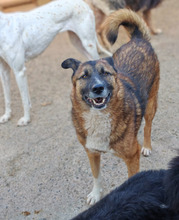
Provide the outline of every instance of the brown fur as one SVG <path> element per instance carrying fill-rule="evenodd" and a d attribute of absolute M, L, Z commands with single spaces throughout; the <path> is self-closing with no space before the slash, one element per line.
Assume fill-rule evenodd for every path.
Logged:
<path fill-rule="evenodd" d="M 126 9 L 122 9 L 120 14 L 115 13 L 108 18 L 105 24 L 107 36 L 109 40 L 113 40 L 117 38 L 118 28 L 122 23 L 130 33 L 131 41 L 124 45 L 115 52 L 112 58 L 105 58 L 95 61 L 91 61 L 83 63 L 78 62 L 74 64 L 70 59 L 65 61 L 62 65 L 65 68 L 71 68 L 75 71 L 72 78 L 73 86 L 71 95 L 72 105 L 72 119 L 76 130 L 77 136 L 80 142 L 84 147 L 87 152 L 93 175 L 96 179 L 98 177 L 100 168 L 100 152 L 97 150 L 91 151 L 85 147 L 89 131 L 86 127 L 84 114 L 90 113 L 90 108 L 82 98 L 82 89 L 88 84 L 88 80 L 81 80 L 81 76 L 86 72 L 91 75 L 97 72 L 101 75 L 103 71 L 111 74 L 104 77 L 113 88 L 112 95 L 106 108 L 101 110 L 94 110 L 100 112 L 104 115 L 109 115 L 111 128 L 109 146 L 109 150 L 113 149 L 114 154 L 118 156 L 124 160 L 128 169 L 128 176 L 132 176 L 139 171 L 140 150 L 140 146 L 137 139 L 137 134 L 140 127 L 143 115 L 145 119 L 144 138 L 144 148 L 151 151 L 151 129 L 152 123 L 157 107 L 157 96 L 159 84 L 159 63 L 156 55 L 149 42 L 149 33 L 144 21 L 135 13 Z M 100 116 L 97 114 L 95 120 L 100 123 Z M 93 129 L 99 129 L 97 126 Z M 105 123 L 104 125 L 104 133 L 105 131 Z"/>

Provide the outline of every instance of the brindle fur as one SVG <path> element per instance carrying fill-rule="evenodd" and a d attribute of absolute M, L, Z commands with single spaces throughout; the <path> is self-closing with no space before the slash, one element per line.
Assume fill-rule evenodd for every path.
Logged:
<path fill-rule="evenodd" d="M 111 127 L 109 148 L 115 152 L 114 154 L 118 156 L 124 160 L 128 169 L 128 176 L 132 176 L 139 171 L 140 149 L 141 149 L 137 139 L 138 130 L 139 130 L 143 116 L 145 119 L 144 137 L 143 154 L 147 156 L 151 149 L 151 126 L 157 107 L 157 96 L 159 84 L 159 63 L 156 55 L 149 41 L 149 37 L 147 28 L 144 22 L 133 12 L 126 9 L 122 9 L 120 14 L 115 14 L 107 20 L 106 25 L 108 38 L 113 41 L 118 37 L 116 36 L 119 25 L 122 24 L 127 28 L 131 35 L 131 40 L 120 48 L 114 53 L 113 57 L 103 58 L 95 61 L 91 61 L 83 63 L 72 59 L 68 59 L 62 63 L 62 68 L 72 68 L 74 71 L 72 78 L 73 87 L 71 95 L 72 105 L 72 119 L 76 130 L 77 136 L 80 142 L 84 147 L 87 152 L 89 158 L 92 171 L 94 177 L 97 178 L 99 174 L 100 166 L 100 152 L 93 152 L 86 148 L 86 142 L 88 134 L 88 131 L 85 127 L 85 122 L 84 113 L 89 112 L 91 108 L 83 101 L 81 92 L 88 82 L 88 80 L 81 80 L 81 76 L 86 72 L 89 74 L 93 74 L 97 71 L 100 75 L 101 71 L 109 72 L 111 75 L 107 76 L 106 79 L 113 89 L 111 98 L 105 109 L 99 110 L 95 110 L 110 115 L 110 119 Z"/>

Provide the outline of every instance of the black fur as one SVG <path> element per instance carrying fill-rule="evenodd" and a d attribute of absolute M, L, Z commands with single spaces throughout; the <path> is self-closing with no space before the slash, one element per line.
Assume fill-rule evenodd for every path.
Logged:
<path fill-rule="evenodd" d="M 156 7 L 160 4 L 161 4 L 163 0 L 107 0 L 108 5 L 111 10 L 116 10 L 124 8 L 130 8 L 132 10 L 137 12 L 138 11 L 143 9 L 148 10 L 152 9 Z"/>
<path fill-rule="evenodd" d="M 109 42 L 113 45 L 116 41 L 118 36 L 118 30 L 114 31 L 114 30 L 108 33 L 107 34 L 107 38 Z"/>
<path fill-rule="evenodd" d="M 126 6 L 131 9 L 137 12 L 138 11 L 145 8 L 147 10 L 153 9 L 154 8 L 158 6 L 163 0 L 125 0 Z"/>
<path fill-rule="evenodd" d="M 145 171 L 139 173 L 132 177 L 110 193 L 92 207 L 78 215 L 72 220 L 178 220 L 179 218 L 179 157 L 178 155 L 170 164 L 171 167 L 167 170 Z"/>
<path fill-rule="evenodd" d="M 126 7 L 126 3 L 125 0 L 107 0 L 107 2 L 109 6 L 110 9 L 113 10 L 121 9 Z"/>
<path fill-rule="evenodd" d="M 167 202 L 171 208 L 171 209 L 177 213 L 179 213 L 179 159 L 177 158 L 176 158 L 172 160 L 169 165 L 169 170 L 164 180 L 164 184 L 166 193 L 166 198 Z M 173 196 L 170 196 L 171 195 Z"/>
<path fill-rule="evenodd" d="M 72 68 L 73 72 L 72 78 L 78 68 L 81 62 L 77 60 L 72 58 L 69 58 L 67 59 L 66 60 L 62 62 L 61 67 L 65 69 Z"/>

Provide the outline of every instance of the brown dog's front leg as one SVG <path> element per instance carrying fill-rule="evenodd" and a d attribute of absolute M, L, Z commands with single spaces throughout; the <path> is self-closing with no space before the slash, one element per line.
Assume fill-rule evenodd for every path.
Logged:
<path fill-rule="evenodd" d="M 135 145 L 137 145 L 133 147 L 136 148 L 136 151 L 134 155 L 130 156 L 128 156 L 125 160 L 126 166 L 127 164 L 128 173 L 128 177 L 130 177 L 134 175 L 138 172 L 139 172 L 140 162 L 140 146 L 138 142 L 137 140 Z"/>
<path fill-rule="evenodd" d="M 91 192 L 87 197 L 87 203 L 91 205 L 95 204 L 96 202 L 100 200 L 101 196 L 102 188 L 101 189 L 101 184 L 100 167 L 100 153 L 93 153 L 88 150 L 86 150 L 89 160 L 93 176 L 93 180 L 94 182 L 93 188 Z"/>

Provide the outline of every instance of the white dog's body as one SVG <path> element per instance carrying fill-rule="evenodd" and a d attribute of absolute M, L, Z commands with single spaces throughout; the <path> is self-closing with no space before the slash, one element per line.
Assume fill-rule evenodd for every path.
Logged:
<path fill-rule="evenodd" d="M 95 21 L 93 13 L 87 4 L 81 0 L 59 0 L 57 1 L 53 1 L 45 5 L 28 12 L 12 13 L 7 14 L 3 13 L 0 13 L 0 75 L 2 82 L 5 100 L 5 114 L 0 119 L 0 123 L 4 123 L 10 119 L 11 115 L 10 83 L 10 69 L 13 69 L 20 92 L 24 109 L 24 116 L 18 121 L 18 125 L 21 126 L 26 125 L 30 120 L 30 98 L 28 90 L 27 79 L 25 72 L 25 62 L 30 59 L 38 55 L 44 51 L 59 32 L 68 31 L 73 31 L 70 32 L 72 39 L 81 51 L 90 59 L 98 59 L 99 57 L 96 45 L 104 52 L 110 54 L 99 45 L 96 35 L 95 28 Z"/>

